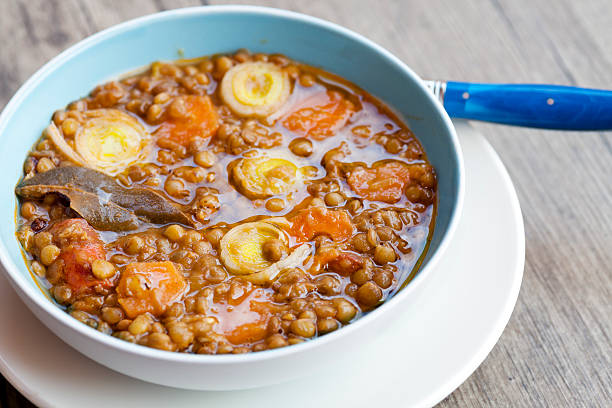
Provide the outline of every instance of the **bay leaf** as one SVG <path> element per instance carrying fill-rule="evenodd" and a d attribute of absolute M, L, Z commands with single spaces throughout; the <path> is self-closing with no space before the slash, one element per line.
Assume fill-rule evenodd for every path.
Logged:
<path fill-rule="evenodd" d="M 162 195 L 150 189 L 139 186 L 128 188 L 121 185 L 113 178 L 103 173 L 85 167 L 68 166 L 55 168 L 27 179 L 18 184 L 15 191 L 18 196 L 27 199 L 42 199 L 46 194 L 53 193 L 60 194 L 70 199 L 70 207 L 94 227 L 101 230 L 124 231 L 138 228 L 139 220 L 156 224 L 179 223 L 190 226 L 194 225 L 191 217 Z"/>

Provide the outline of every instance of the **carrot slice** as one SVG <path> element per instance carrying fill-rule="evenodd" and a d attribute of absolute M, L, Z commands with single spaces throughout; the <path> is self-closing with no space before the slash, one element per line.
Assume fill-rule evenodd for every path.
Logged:
<path fill-rule="evenodd" d="M 409 165 L 398 161 L 392 161 L 377 165 L 376 164 L 371 168 L 359 167 L 351 171 L 347 179 L 347 181 L 352 190 L 362 197 L 374 201 L 380 201 L 388 203 L 394 203 L 399 201 L 406 186 L 410 180 Z"/>
<path fill-rule="evenodd" d="M 118 301 L 128 317 L 132 319 L 141 314 L 149 312 L 157 316 L 162 315 L 170 305 L 181 298 L 187 287 L 185 279 L 172 262 L 166 261 L 164 262 L 148 262 L 132 263 L 126 266 L 117 287 Z"/>
<path fill-rule="evenodd" d="M 293 112 L 283 121 L 283 125 L 289 130 L 302 136 L 306 137 L 310 137 L 316 140 L 321 140 L 334 135 L 346 124 L 355 109 L 354 105 L 349 101 L 336 92 L 327 92 L 318 93 L 307 99 L 299 106 L 299 109 Z"/>
<path fill-rule="evenodd" d="M 209 97 L 208 96 L 186 95 L 180 97 L 183 105 L 184 113 L 181 117 L 174 117 L 167 120 L 162 123 L 155 133 L 156 136 L 167 139 L 184 146 L 188 145 L 191 140 L 196 137 L 207 138 L 215 134 L 219 126 L 219 121 L 217 113 Z"/>
<path fill-rule="evenodd" d="M 277 312 L 278 307 L 273 304 L 271 295 L 262 288 L 252 287 L 248 286 L 243 288 L 244 291 L 242 295 L 234 299 L 230 298 L 217 301 L 206 314 L 216 317 L 218 321 L 214 328 L 215 332 L 224 335 L 229 342 L 235 345 L 247 344 L 259 341 L 265 338 L 267 331 L 267 324 L 269 319 L 273 312 Z"/>
<path fill-rule="evenodd" d="M 349 238 L 353 232 L 353 225 L 347 212 L 343 210 L 332 210 L 322 207 L 310 207 L 299 212 L 292 220 L 292 225 L 289 232 L 299 242 L 303 242 L 308 241 L 318 235 L 323 234 L 327 235 L 337 242 Z"/>

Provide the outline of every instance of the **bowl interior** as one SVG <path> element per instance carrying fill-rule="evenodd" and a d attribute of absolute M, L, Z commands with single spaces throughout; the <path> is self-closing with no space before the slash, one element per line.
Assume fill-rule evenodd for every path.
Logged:
<path fill-rule="evenodd" d="M 0 190 L 5 199 L 0 202 L 0 239 L 5 248 L 5 268 L 18 279 L 35 289 L 27 292 L 43 296 L 26 269 L 15 233 L 15 185 L 21 175 L 24 156 L 47 125 L 53 112 L 87 93 L 97 85 L 156 60 L 170 60 L 195 57 L 246 48 L 253 52 L 279 53 L 339 75 L 356 84 L 388 104 L 403 118 L 421 141 L 439 176 L 439 206 L 434 235 L 424 266 L 436 251 L 451 223 L 460 197 L 461 161 L 450 121 L 420 83 L 418 77 L 404 67 L 398 60 L 382 49 L 348 31 L 326 23 L 285 13 L 253 8 L 202 8 L 157 15 L 118 26 L 81 42 L 53 60 L 30 79 L 7 106 L 0 119 L 0 150 L 3 154 Z"/>

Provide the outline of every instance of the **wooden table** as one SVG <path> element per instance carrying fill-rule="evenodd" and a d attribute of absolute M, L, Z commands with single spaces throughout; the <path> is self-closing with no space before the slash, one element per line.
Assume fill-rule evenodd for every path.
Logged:
<path fill-rule="evenodd" d="M 567 133 L 475 124 L 488 138 L 502 158 L 514 180 L 522 206 L 526 230 L 526 267 L 520 298 L 507 328 L 488 358 L 469 379 L 441 403 L 440 407 L 587 407 L 612 405 L 612 211 L 612 133 Z M 245 2 L 290 9 L 328 19 L 361 33 L 390 50 L 425 78 L 501 82 L 542 82 L 612 89 L 612 4 L 609 0 L 589 1 L 551 0 L 425 1 L 258 0 Z M 170 8 L 209 3 L 187 0 L 90 1 L 68 0 L 4 0 L 0 13 L 0 106 L 4 106 L 14 92 L 40 66 L 63 49 L 89 35 L 124 20 Z M 0 386 L 1 408 L 14 406 L 8 401 L 27 403 L 7 384 Z"/>

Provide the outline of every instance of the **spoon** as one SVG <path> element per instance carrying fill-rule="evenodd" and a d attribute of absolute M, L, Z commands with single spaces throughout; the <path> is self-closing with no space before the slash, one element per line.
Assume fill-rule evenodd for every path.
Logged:
<path fill-rule="evenodd" d="M 444 81 L 424 81 L 426 85 L 440 101 L 450 117 L 491 122 L 510 125 L 547 129 L 593 131 L 612 130 L 612 91 L 554 85 L 534 84 L 491 84 Z"/>

